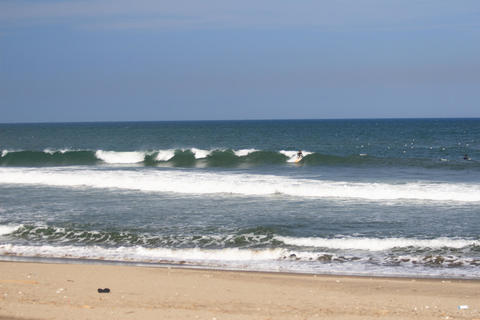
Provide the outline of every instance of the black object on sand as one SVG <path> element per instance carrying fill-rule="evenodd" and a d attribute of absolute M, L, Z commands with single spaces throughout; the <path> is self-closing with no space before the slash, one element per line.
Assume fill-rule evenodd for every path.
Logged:
<path fill-rule="evenodd" d="M 103 289 L 99 288 L 97 289 L 98 293 L 110 293 L 110 289 L 109 288 L 105 288 Z"/>

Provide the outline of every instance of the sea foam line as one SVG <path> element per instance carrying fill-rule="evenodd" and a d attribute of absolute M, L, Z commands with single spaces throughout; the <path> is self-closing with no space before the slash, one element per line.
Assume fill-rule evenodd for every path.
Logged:
<path fill-rule="evenodd" d="M 353 198 L 373 200 L 390 200 L 401 199 L 416 200 L 476 202 L 480 201 L 480 184 L 454 183 L 413 182 L 398 184 L 301 179 L 272 175 L 221 173 L 167 170 L 97 170 L 78 168 L 56 168 L 0 168 L 0 183 L 77 187 L 114 188 L 152 192 L 171 192 L 189 194 L 235 194 L 253 196 L 261 196 L 278 194 L 299 197 L 334 198 Z"/>
<path fill-rule="evenodd" d="M 172 263 L 196 265 L 208 268 L 235 269 L 243 270 L 297 272 L 333 274 L 404 276 L 447 277 L 478 279 L 480 275 L 478 271 L 478 260 L 468 257 L 464 258 L 452 256 L 445 257 L 399 256 L 391 258 L 387 256 L 373 257 L 373 263 L 369 256 L 359 257 L 309 252 L 296 252 L 283 249 L 239 249 L 235 248 L 217 249 L 180 249 L 133 247 L 126 247 L 108 248 L 97 246 L 58 246 L 46 245 L 36 246 L 5 244 L 0 244 L 0 257 L 7 256 L 43 258 L 85 259 L 143 263 Z"/>
<path fill-rule="evenodd" d="M 355 238 L 351 237 L 347 238 L 329 238 L 307 237 L 302 238 L 277 236 L 276 239 L 288 245 L 325 248 L 334 249 L 349 249 L 375 251 L 383 251 L 395 248 L 404 248 L 408 247 L 425 248 L 437 249 L 442 248 L 454 248 L 458 249 L 470 246 L 480 246 L 480 240 L 454 239 L 445 237 L 430 239 L 395 238 Z"/>
<path fill-rule="evenodd" d="M 7 255 L 30 256 L 56 258 L 61 258 L 104 259 L 122 261 L 149 261 L 160 260 L 179 261 L 183 260 L 192 261 L 243 261 L 276 260 L 286 255 L 287 251 L 283 249 L 240 249 L 236 248 L 214 249 L 187 248 L 183 249 L 157 248 L 148 248 L 140 246 L 108 248 L 97 246 L 58 246 L 46 245 L 36 246 L 5 244 L 0 244 L 0 255 Z"/>

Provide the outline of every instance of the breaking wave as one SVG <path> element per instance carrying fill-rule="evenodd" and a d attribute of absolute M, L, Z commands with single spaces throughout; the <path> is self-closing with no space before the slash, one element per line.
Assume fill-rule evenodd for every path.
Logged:
<path fill-rule="evenodd" d="M 231 149 L 216 149 L 206 150 L 193 148 L 173 149 L 142 151 L 70 150 L 66 149 L 60 150 L 46 149 L 42 151 L 21 151 L 3 150 L 0 157 L 0 166 L 63 166 L 108 164 L 112 165 L 119 164 L 130 164 L 150 166 L 162 165 L 175 166 L 200 166 L 227 167 L 247 165 L 266 165 L 292 163 L 297 161 L 297 151 L 287 150 L 274 151 L 270 150 L 244 149 L 235 150 Z M 303 157 L 299 163 L 303 165 L 322 166 L 416 166 L 428 168 L 441 168 L 464 169 L 480 168 L 480 163 L 476 161 L 445 161 L 441 158 L 437 161 L 430 159 L 398 158 L 382 158 L 364 154 L 342 156 L 317 153 L 317 152 L 303 151 Z"/>
<path fill-rule="evenodd" d="M 60 227 L 49 225 L 32 225 L 31 224 L 14 226 L 10 225 L 0 225 L 0 235 L 6 236 L 10 239 L 39 243 L 86 244 L 90 245 L 95 244 L 99 244 L 111 246 L 126 246 L 139 245 L 147 247 L 187 247 L 192 246 L 205 248 L 248 247 L 268 246 L 279 242 L 274 239 L 272 234 L 262 234 L 254 233 L 249 230 L 246 232 L 241 231 L 233 234 L 213 235 L 157 235 L 149 233 L 144 233 L 136 231 L 94 230 L 89 230 L 84 227 Z"/>
<path fill-rule="evenodd" d="M 0 225 L 0 259 L 11 257 L 82 259 L 143 263 L 166 263 L 219 268 L 236 268 L 244 270 L 251 270 L 361 274 L 383 274 L 439 276 L 480 277 L 478 253 L 480 249 L 480 240 L 441 237 L 432 239 L 404 238 L 368 238 L 356 237 L 320 238 L 290 237 L 277 235 L 269 229 L 247 229 L 229 234 L 199 235 L 164 235 L 145 233 L 135 231 L 89 230 L 88 226 L 64 227 L 41 225 Z"/>
<path fill-rule="evenodd" d="M 291 247 L 330 250 L 359 250 L 375 252 L 402 249 L 409 251 L 413 249 L 440 250 L 472 249 L 480 251 L 480 240 L 461 238 L 440 237 L 431 239 L 411 238 L 388 238 L 354 237 L 339 236 L 331 238 L 313 237 L 293 237 L 276 235 L 271 229 L 260 228 L 240 230 L 231 234 L 189 235 L 160 235 L 135 231 L 95 230 L 90 230 L 84 226 L 70 227 L 61 227 L 49 225 L 23 225 L 0 225 L 0 236 L 9 236 L 13 239 L 21 239 L 27 241 L 69 244 L 99 244 L 113 246 L 132 246 L 139 245 L 147 247 L 170 247 L 223 248 L 239 247 L 243 248 L 254 247 Z"/>
<path fill-rule="evenodd" d="M 165 163 L 169 163 L 173 165 L 194 165 L 197 161 L 201 160 L 202 164 L 217 166 L 230 166 L 239 164 L 243 162 L 248 163 L 260 164 L 265 163 L 278 163 L 285 162 L 290 160 L 289 156 L 280 153 L 253 149 L 241 149 L 237 150 L 225 149 L 219 149 L 205 150 L 194 148 L 188 149 L 171 149 L 151 151 L 112 151 L 98 150 L 94 151 L 88 150 L 56 150 L 46 149 L 42 151 L 17 151 L 3 150 L 0 157 L 0 165 L 5 166 L 48 166 L 108 164 L 136 164 L 153 165 Z M 297 154 L 292 150 L 291 157 Z"/>
<path fill-rule="evenodd" d="M 0 236 L 10 234 L 14 232 L 20 228 L 22 226 L 18 225 L 0 225 Z"/>

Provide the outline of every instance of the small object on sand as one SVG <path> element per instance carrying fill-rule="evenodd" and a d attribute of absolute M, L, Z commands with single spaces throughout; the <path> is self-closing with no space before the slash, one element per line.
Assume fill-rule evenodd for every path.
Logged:
<path fill-rule="evenodd" d="M 99 288 L 97 289 L 98 293 L 110 293 L 110 289 L 109 288 L 105 288 L 103 289 Z"/>
<path fill-rule="evenodd" d="M 469 309 L 469 306 L 467 305 L 459 305 L 458 308 L 460 310 L 464 310 Z"/>

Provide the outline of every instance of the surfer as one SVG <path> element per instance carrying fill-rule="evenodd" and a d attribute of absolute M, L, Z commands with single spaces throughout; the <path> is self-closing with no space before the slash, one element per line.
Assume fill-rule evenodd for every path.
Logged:
<path fill-rule="evenodd" d="M 302 159 L 303 157 L 302 149 L 301 151 L 300 149 L 297 153 L 297 159 Z"/>
<path fill-rule="evenodd" d="M 466 160 L 470 160 L 472 159 L 468 157 L 468 154 L 465 154 L 463 159 Z"/>

